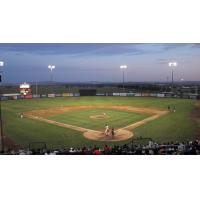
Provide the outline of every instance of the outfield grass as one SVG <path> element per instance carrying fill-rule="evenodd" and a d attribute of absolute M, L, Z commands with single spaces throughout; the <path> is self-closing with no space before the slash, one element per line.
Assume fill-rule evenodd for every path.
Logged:
<path fill-rule="evenodd" d="M 46 109 L 54 107 L 65 106 L 94 105 L 124 105 L 138 107 L 146 107 L 167 109 L 167 105 L 175 105 L 177 109 L 177 113 L 172 113 L 136 129 L 134 134 L 137 136 L 150 137 L 156 140 L 164 142 L 166 141 L 185 140 L 193 139 L 196 126 L 191 117 L 190 114 L 194 106 L 195 100 L 173 99 L 151 98 L 142 97 L 144 98 L 136 97 L 67 97 L 65 98 L 24 100 L 8 101 L 2 102 L 4 129 L 5 134 L 18 143 L 23 145 L 27 145 L 31 142 L 40 141 L 46 142 L 48 147 L 51 148 L 77 146 L 104 145 L 106 142 L 97 142 L 88 140 L 76 131 L 37 121 L 25 118 L 21 119 L 17 113 L 40 109 Z M 111 145 L 118 144 L 123 144 L 130 141 L 108 143 Z"/>
<path fill-rule="evenodd" d="M 110 128 L 111 127 L 117 128 L 121 128 L 133 123 L 141 120 L 147 117 L 148 117 L 148 115 L 130 112 L 116 110 L 100 109 L 94 109 L 90 110 L 82 110 L 78 111 L 68 112 L 51 117 L 49 117 L 49 119 L 54 120 L 58 122 L 66 123 L 69 124 L 83 127 L 96 130 L 104 130 L 105 125 L 108 124 Z M 92 119 L 91 116 L 102 115 L 104 114 L 102 113 L 106 113 L 107 118 L 101 119 Z"/>

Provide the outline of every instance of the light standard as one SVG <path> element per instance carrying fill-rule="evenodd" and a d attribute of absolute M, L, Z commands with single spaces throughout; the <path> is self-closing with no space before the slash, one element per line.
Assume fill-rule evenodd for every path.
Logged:
<path fill-rule="evenodd" d="M 53 69 L 55 69 L 55 66 L 53 65 L 48 65 L 48 69 L 50 69 L 51 75 L 51 82 L 53 82 Z"/>
<path fill-rule="evenodd" d="M 1 135 L 0 133 L 1 141 L 1 152 L 4 152 L 4 139 L 3 128 L 2 113 L 2 108 L 1 101 L 2 95 L 0 91 L 0 127 Z M 4 62 L 2 61 L 0 61 L 0 73 L 2 72 L 1 66 L 2 68 L 4 66 Z M 2 80 L 2 75 L 0 74 L 0 83 Z"/>
<path fill-rule="evenodd" d="M 174 68 L 177 66 L 177 62 L 170 62 L 169 61 L 168 66 L 171 67 L 172 71 L 172 92 L 174 92 Z"/>
<path fill-rule="evenodd" d="M 36 80 L 35 87 L 35 91 L 37 97 L 38 94 L 38 82 Z"/>
<path fill-rule="evenodd" d="M 121 65 L 120 68 L 122 70 L 123 74 L 123 91 L 125 91 L 124 84 L 124 73 L 127 68 L 127 66 L 125 65 Z"/>

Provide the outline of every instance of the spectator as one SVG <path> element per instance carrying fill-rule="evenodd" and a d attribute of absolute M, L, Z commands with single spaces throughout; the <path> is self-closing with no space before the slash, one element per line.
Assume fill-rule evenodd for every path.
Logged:
<path fill-rule="evenodd" d="M 101 154 L 108 155 L 200 155 L 200 141 L 198 140 L 186 142 L 177 142 L 163 143 L 159 144 L 151 140 L 150 140 L 147 145 L 133 144 L 133 143 L 120 146 L 116 146 L 112 147 L 106 144 L 102 150 L 98 147 L 95 146 L 94 148 L 85 146 L 82 148 L 76 148 L 72 147 L 69 149 L 52 149 L 54 150 L 46 149 L 35 149 L 37 150 L 31 149 L 33 150 L 27 149 L 19 149 L 18 151 L 10 149 L 7 150 L 6 154 L 9 155 L 103 155 Z"/>

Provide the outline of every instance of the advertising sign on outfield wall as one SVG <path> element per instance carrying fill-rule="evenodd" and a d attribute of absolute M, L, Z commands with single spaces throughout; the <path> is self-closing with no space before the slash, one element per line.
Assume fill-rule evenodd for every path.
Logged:
<path fill-rule="evenodd" d="M 192 99 L 197 99 L 197 95 L 189 95 L 189 98 Z"/>
<path fill-rule="evenodd" d="M 17 96 L 15 95 L 16 96 L 12 96 L 13 100 L 17 100 Z"/>
<path fill-rule="evenodd" d="M 142 96 L 145 97 L 150 97 L 150 93 L 142 93 Z"/>
<path fill-rule="evenodd" d="M 50 98 L 54 98 L 55 96 L 55 94 L 48 94 L 49 99 Z"/>
<path fill-rule="evenodd" d="M 153 97 L 157 97 L 157 94 L 155 93 L 151 93 L 150 96 Z"/>
<path fill-rule="evenodd" d="M 56 97 L 62 97 L 62 94 L 55 94 Z"/>
<path fill-rule="evenodd" d="M 21 99 L 21 95 L 19 93 L 15 93 L 13 94 L 2 94 L 2 98 L 0 99 L 5 100 L 14 100 Z M 4 99 L 4 97 L 5 97 L 5 98 Z"/>
<path fill-rule="evenodd" d="M 41 94 L 41 98 L 46 98 L 48 96 L 45 94 Z"/>
<path fill-rule="evenodd" d="M 127 93 L 127 96 L 135 96 L 135 93 Z"/>
<path fill-rule="evenodd" d="M 63 93 L 62 96 L 64 97 L 68 97 L 69 95 L 69 93 Z"/>
<path fill-rule="evenodd" d="M 34 94 L 33 97 L 34 98 L 40 98 L 40 95 L 38 95 Z"/>
<path fill-rule="evenodd" d="M 26 99 L 32 99 L 34 97 L 31 95 L 27 95 L 23 97 Z"/>
<path fill-rule="evenodd" d="M 8 97 L 2 96 L 1 99 L 3 101 L 8 100 Z"/>
<path fill-rule="evenodd" d="M 182 98 L 187 99 L 189 99 L 189 95 L 185 95 L 185 93 L 182 97 Z"/>
<path fill-rule="evenodd" d="M 159 93 L 158 92 L 157 97 L 161 97 L 161 98 L 165 97 L 165 94 Z"/>
<path fill-rule="evenodd" d="M 3 94 L 1 95 L 7 97 L 10 96 L 17 96 L 21 94 L 19 93 L 15 93 L 11 94 Z"/>
<path fill-rule="evenodd" d="M 137 97 L 141 97 L 143 95 L 140 93 L 135 93 L 136 98 Z"/>
<path fill-rule="evenodd" d="M 105 96 L 105 93 L 96 93 L 96 96 Z"/>
<path fill-rule="evenodd" d="M 119 96 L 121 94 L 119 93 L 113 93 L 113 96 Z"/>
<path fill-rule="evenodd" d="M 127 93 L 119 93 L 119 96 L 127 96 Z"/>
<path fill-rule="evenodd" d="M 21 95 L 19 95 L 18 94 L 17 99 L 21 99 Z"/>
<path fill-rule="evenodd" d="M 76 97 L 80 96 L 80 93 L 75 93 L 72 95 Z"/>
<path fill-rule="evenodd" d="M 73 93 L 63 93 L 62 96 L 65 97 L 74 96 Z"/>
<path fill-rule="evenodd" d="M 174 95 L 170 93 L 165 93 L 164 96 L 167 97 L 173 97 Z"/>

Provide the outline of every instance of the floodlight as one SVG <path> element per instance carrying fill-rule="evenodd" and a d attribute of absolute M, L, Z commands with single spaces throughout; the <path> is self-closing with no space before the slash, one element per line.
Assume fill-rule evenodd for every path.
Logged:
<path fill-rule="evenodd" d="M 172 71 L 172 90 L 173 92 L 174 84 L 174 69 L 177 65 L 177 62 L 170 62 L 169 61 L 168 66 L 171 67 Z"/>
<path fill-rule="evenodd" d="M 125 70 L 127 67 L 127 65 L 122 65 L 121 64 L 120 69 L 122 69 L 123 75 L 122 79 L 123 77 L 123 89 L 125 92 L 124 83 L 124 74 Z"/>
<path fill-rule="evenodd" d="M 1 146 L 1 150 L 0 151 L 3 152 L 4 152 L 4 138 L 3 127 L 2 112 L 1 97 L 0 98 L 0 128 L 1 126 L 0 131 L 0 136 Z M 2 61 L 0 61 L 0 67 L 3 67 L 4 66 L 4 62 Z M 0 83 L 2 80 L 2 76 L 0 73 Z M 1 94 L 0 94 L 1 96 L 3 95 Z"/>
<path fill-rule="evenodd" d="M 122 65 L 121 64 L 120 69 L 126 69 L 128 67 L 126 65 Z"/>
<path fill-rule="evenodd" d="M 51 77 L 51 83 L 53 80 L 53 69 L 55 69 L 55 65 L 48 65 L 48 69 L 50 69 Z"/>
<path fill-rule="evenodd" d="M 4 66 L 4 62 L 2 61 L 0 61 L 0 67 Z"/>
<path fill-rule="evenodd" d="M 169 64 L 169 67 L 176 67 L 177 66 L 177 62 L 169 62 L 168 66 Z"/>
<path fill-rule="evenodd" d="M 48 65 L 48 68 L 52 71 L 54 68 L 55 70 L 55 66 L 53 65 Z"/>

